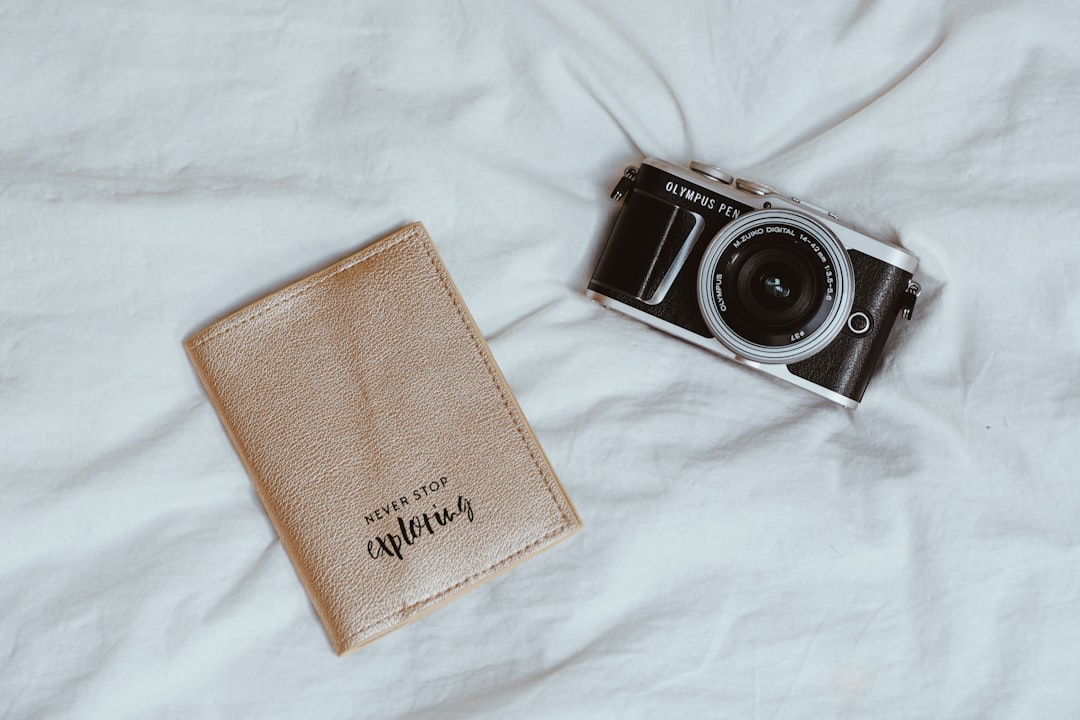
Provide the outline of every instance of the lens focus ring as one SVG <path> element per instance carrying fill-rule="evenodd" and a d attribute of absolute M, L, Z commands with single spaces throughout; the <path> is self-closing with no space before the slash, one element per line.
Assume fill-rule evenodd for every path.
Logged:
<path fill-rule="evenodd" d="M 786 210 L 763 210 L 744 215 L 726 226 L 708 245 L 699 268 L 698 298 L 703 317 L 712 334 L 734 353 L 748 359 L 766 363 L 787 364 L 809 357 L 827 346 L 845 326 L 851 307 L 854 277 L 848 252 L 827 228 L 806 215 Z"/>

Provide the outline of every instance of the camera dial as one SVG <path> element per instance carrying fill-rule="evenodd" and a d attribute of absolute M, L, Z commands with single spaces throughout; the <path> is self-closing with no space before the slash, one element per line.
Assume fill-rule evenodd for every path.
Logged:
<path fill-rule="evenodd" d="M 850 256 L 831 231 L 807 215 L 787 210 L 763 210 L 749 213 L 725 226 L 708 245 L 698 270 L 698 301 L 707 326 L 716 338 L 738 356 L 763 363 L 788 364 L 809 357 L 826 347 L 843 329 L 851 311 L 854 277 Z"/>
<path fill-rule="evenodd" d="M 776 192 L 770 187 L 758 182 L 741 178 L 736 178 L 735 183 L 736 187 L 742 191 L 757 195 L 764 195 Z"/>
<path fill-rule="evenodd" d="M 734 177 L 720 168 L 711 164 L 694 161 L 690 163 L 690 169 L 704 176 L 722 183 L 730 185 L 734 181 Z"/>

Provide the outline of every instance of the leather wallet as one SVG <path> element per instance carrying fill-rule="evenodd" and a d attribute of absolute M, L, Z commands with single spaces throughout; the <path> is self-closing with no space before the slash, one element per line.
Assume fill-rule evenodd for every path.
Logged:
<path fill-rule="evenodd" d="M 415 618 L 569 536 L 581 523 L 422 225 L 417 222 L 316 273 L 255 302 L 188 338 L 186 349 L 337 652 L 342 655 Z"/>

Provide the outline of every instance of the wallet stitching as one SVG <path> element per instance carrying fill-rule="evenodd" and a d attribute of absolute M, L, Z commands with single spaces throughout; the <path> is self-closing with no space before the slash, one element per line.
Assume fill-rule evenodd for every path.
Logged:
<path fill-rule="evenodd" d="M 223 321 L 202 335 L 195 338 L 189 343 L 193 347 L 199 347 L 210 341 L 224 336 L 243 325 L 261 317 L 282 304 L 300 296 L 342 272 L 383 252 L 388 250 L 406 240 L 411 239 L 419 232 L 419 227 L 413 227 L 402 232 L 400 236 L 392 239 L 385 243 L 377 243 L 375 247 L 346 259 L 337 267 L 330 268 L 326 275 L 308 280 L 290 292 L 286 292 L 269 303 L 248 314 L 241 318 Z"/>
<path fill-rule="evenodd" d="M 491 359 L 484 349 L 460 301 L 451 288 L 430 247 L 425 243 L 420 243 L 447 296 L 453 304 L 464 327 L 473 341 L 477 353 L 482 360 L 511 420 L 518 432 L 523 445 L 528 452 L 562 520 L 558 527 L 484 569 L 478 571 L 451 586 L 403 607 L 394 613 L 382 617 L 353 632 L 345 643 L 347 647 L 366 636 L 371 630 L 390 620 L 408 617 L 413 613 L 445 597 L 527 554 L 534 548 L 572 528 L 569 517 L 557 497 L 546 473 L 529 440 L 518 415 L 512 407 L 504 388 L 491 364 Z"/>
<path fill-rule="evenodd" d="M 474 329 L 473 324 L 469 322 L 460 302 L 450 288 L 429 246 L 421 242 L 421 247 L 424 251 L 447 296 L 451 301 L 463 326 L 469 335 L 514 425 L 562 519 L 563 526 L 569 526 L 569 517 L 559 501 L 543 468 L 506 394 Z M 325 275 L 307 281 L 291 292 L 286 293 L 251 314 L 218 327 L 192 341 L 192 346 L 197 347 L 227 334 L 247 323 L 263 316 L 280 305 L 309 291 L 340 273 L 405 241 L 419 239 L 421 230 L 419 225 L 403 231 L 401 235 L 344 261 Z"/>
<path fill-rule="evenodd" d="M 366 635 L 370 630 L 395 617 L 405 617 L 527 554 L 534 548 L 571 528 L 570 518 L 560 502 L 544 469 L 513 407 L 484 347 L 458 298 L 451 288 L 428 243 L 420 243 L 447 296 L 451 301 L 463 326 L 468 333 L 514 425 L 562 520 L 559 527 L 486 568 L 476 572 L 455 584 L 368 624 L 350 635 L 347 646 Z M 418 225 L 405 230 L 397 237 L 343 261 L 341 265 L 328 270 L 325 275 L 308 280 L 293 290 L 285 293 L 255 311 L 233 320 L 226 320 L 190 342 L 191 347 L 199 347 L 210 341 L 224 336 L 245 324 L 263 316 L 284 303 L 300 296 L 342 272 L 406 241 L 420 239 L 423 227 Z"/>
<path fill-rule="evenodd" d="M 569 524 L 564 524 L 530 543 L 519 550 L 486 568 L 476 572 L 451 586 L 411 604 L 404 605 L 398 610 L 366 625 L 350 635 L 345 643 L 346 649 L 351 648 L 354 643 L 365 638 L 370 631 L 389 621 L 405 619 L 426 606 L 439 601 L 447 596 L 489 574 L 511 564 L 537 547 L 570 529 Z"/>
<path fill-rule="evenodd" d="M 511 563 L 537 546 L 542 544 L 568 529 L 567 526 L 563 525 L 549 532 L 525 546 L 511 555 L 495 563 L 483 570 L 476 572 L 455 584 L 435 594 L 416 602 L 403 606 L 401 613 L 406 615 L 429 603 L 437 600 L 473 582 L 498 568 Z"/>
<path fill-rule="evenodd" d="M 484 348 L 474 329 L 474 325 L 469 319 L 456 294 L 452 292 L 429 246 L 422 243 L 423 248 L 448 297 L 454 305 L 462 324 L 472 339 L 476 350 L 483 362 L 508 414 L 519 434 L 523 445 L 527 450 L 546 488 L 562 519 L 562 528 L 570 525 L 569 518 L 557 497 L 542 464 L 537 456 L 525 430 L 521 424 L 519 416 L 512 406 L 503 384 L 499 382 L 496 370 L 491 366 L 491 358 Z"/>

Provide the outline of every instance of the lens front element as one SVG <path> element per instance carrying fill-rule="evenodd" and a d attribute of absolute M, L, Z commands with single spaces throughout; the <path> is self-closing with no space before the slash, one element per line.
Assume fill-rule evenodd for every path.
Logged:
<path fill-rule="evenodd" d="M 758 247 L 732 257 L 731 262 L 737 281 L 735 311 L 750 323 L 777 330 L 802 324 L 808 319 L 807 313 L 813 310 L 818 300 L 817 291 L 822 278 L 816 277 L 812 265 L 799 255 L 796 249 L 781 246 Z"/>
<path fill-rule="evenodd" d="M 699 270 L 698 296 L 703 316 L 712 333 L 738 356 L 765 363 L 790 363 L 814 355 L 836 337 L 849 313 L 854 280 L 849 255 L 832 233 L 810 217 L 784 210 L 750 212 L 727 226 L 709 243 Z"/>

